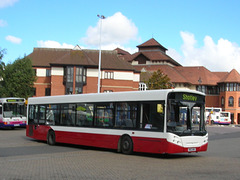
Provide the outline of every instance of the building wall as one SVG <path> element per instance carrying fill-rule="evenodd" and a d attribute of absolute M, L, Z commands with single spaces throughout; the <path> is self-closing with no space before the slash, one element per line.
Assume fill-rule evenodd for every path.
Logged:
<path fill-rule="evenodd" d="M 108 70 L 110 71 L 101 71 L 100 90 L 100 92 L 109 91 L 115 92 L 120 91 L 129 91 L 138 90 L 140 75 L 139 73 L 135 73 L 132 71 L 114 71 Z M 51 88 L 51 94 L 52 96 L 57 95 L 64 95 L 65 93 L 64 76 L 64 68 L 62 67 L 51 67 L 51 75 L 50 77 L 46 77 L 46 68 L 42 68 L 40 67 L 36 69 L 37 80 L 34 85 L 36 89 L 36 96 L 45 96 L 45 89 L 47 88 Z M 97 93 L 98 89 L 98 69 L 88 68 L 87 67 L 86 78 L 86 85 L 83 86 L 83 93 Z M 113 74 L 113 79 L 106 79 L 105 76 L 105 72 L 112 72 Z M 75 93 L 75 81 L 76 69 L 74 66 L 73 88 L 73 93 Z"/>
<path fill-rule="evenodd" d="M 45 96 L 45 90 L 46 88 L 50 88 L 51 86 L 51 79 L 50 75 L 48 78 L 46 75 L 46 69 L 49 69 L 50 71 L 50 68 L 34 68 L 36 71 L 37 81 L 38 82 L 34 83 L 34 87 L 36 88 L 36 96 Z"/>
<path fill-rule="evenodd" d="M 63 67 L 52 67 L 51 70 L 51 93 L 52 97 L 54 95 L 60 95 L 65 94 L 65 87 L 63 83 L 64 74 L 64 70 Z"/>
<path fill-rule="evenodd" d="M 226 92 L 221 92 L 219 96 L 219 101 L 221 104 L 221 98 L 224 97 L 224 106 L 222 106 L 223 110 L 231 113 L 232 115 L 233 120 L 232 118 L 232 120 L 234 124 L 240 124 L 240 109 L 239 104 L 240 92 L 236 91 L 224 91 Z M 231 97 L 232 96 L 234 98 L 234 102 L 232 107 L 230 106 L 229 105 L 229 97 Z"/>
<path fill-rule="evenodd" d="M 98 89 L 98 77 L 87 77 L 86 80 L 87 86 L 86 84 L 83 88 L 83 92 L 84 94 L 87 93 L 97 93 Z"/>
<path fill-rule="evenodd" d="M 136 87 L 136 83 L 132 82 L 134 81 L 126 80 L 122 80 L 106 79 L 102 79 L 101 84 L 101 92 L 112 90 L 114 92 L 125 91 L 129 91 L 138 90 L 138 84 Z"/>
<path fill-rule="evenodd" d="M 221 107 L 219 103 L 219 96 L 217 95 L 206 95 L 205 99 L 206 107 Z"/>
<path fill-rule="evenodd" d="M 65 87 L 63 83 L 63 76 L 54 76 L 53 74 L 52 78 L 51 87 L 51 96 L 57 95 L 61 95 L 65 94 Z"/>

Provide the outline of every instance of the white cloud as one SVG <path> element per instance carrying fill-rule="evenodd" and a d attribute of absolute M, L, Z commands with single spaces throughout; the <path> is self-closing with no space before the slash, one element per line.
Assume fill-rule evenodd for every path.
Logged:
<path fill-rule="evenodd" d="M 4 27 L 7 26 L 7 22 L 1 19 L 0 20 L 0 27 Z"/>
<path fill-rule="evenodd" d="M 19 0 L 0 0 L 0 8 L 4 8 L 10 6 L 11 6 Z"/>
<path fill-rule="evenodd" d="M 61 48 L 72 49 L 76 46 L 69 44 L 65 43 L 61 44 L 60 43 L 56 41 L 53 41 L 49 40 L 45 41 L 39 40 L 41 41 L 37 41 L 37 43 L 38 47 L 53 48 Z M 104 45 L 101 47 L 103 50 L 113 50 L 117 48 L 121 48 L 121 49 L 125 50 L 130 53 L 134 53 L 139 50 L 136 48 L 132 49 L 134 48 L 125 47 L 119 44 L 111 43 Z M 91 49 L 91 48 L 84 46 L 80 45 L 81 49 Z M 96 49 L 95 47 L 94 49 Z"/>
<path fill-rule="evenodd" d="M 7 39 L 5 40 L 12 42 L 10 43 L 19 44 L 22 42 L 22 39 L 20 38 L 9 35 L 8 36 L 7 35 L 5 39 Z"/>
<path fill-rule="evenodd" d="M 194 36 L 194 34 L 187 32 L 180 32 L 180 34 L 183 40 L 183 44 L 182 44 L 181 48 L 183 55 L 184 56 L 182 56 L 175 51 L 170 51 L 168 54 L 174 58 L 175 57 L 178 62 L 184 66 L 204 66 L 211 71 L 231 71 L 234 67 L 239 73 L 240 71 L 240 47 L 235 43 L 231 42 L 228 40 L 221 38 L 215 43 L 211 37 L 209 36 L 205 36 L 203 40 L 204 43 L 202 47 L 197 47 L 197 42 Z"/>
<path fill-rule="evenodd" d="M 126 44 L 131 40 L 137 40 L 138 29 L 137 28 L 134 23 L 125 16 L 120 12 L 116 12 L 113 16 L 107 17 L 106 19 L 100 20 L 102 19 L 100 19 L 95 27 L 90 26 L 87 31 L 86 33 L 86 37 L 82 38 L 82 41 L 86 44 L 90 46 L 99 46 L 100 38 L 100 27 L 101 21 L 102 21 L 101 36 L 101 46 L 104 47 L 105 45 L 109 45 L 113 43 L 121 45 Z"/>
<path fill-rule="evenodd" d="M 61 44 L 60 43 L 56 41 L 53 41 L 49 40 L 45 41 L 39 40 L 41 41 L 37 41 L 38 46 L 40 47 L 55 48 L 67 48 L 71 49 L 74 48 L 74 45 L 69 44 L 65 43 Z"/>
<path fill-rule="evenodd" d="M 181 63 L 180 61 L 182 58 L 182 57 L 176 50 L 172 48 L 168 48 L 168 51 L 166 53 L 172 58 L 178 62 Z"/>

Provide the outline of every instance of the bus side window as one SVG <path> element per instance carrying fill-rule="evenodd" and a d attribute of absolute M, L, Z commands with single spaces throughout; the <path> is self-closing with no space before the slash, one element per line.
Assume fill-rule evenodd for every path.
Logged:
<path fill-rule="evenodd" d="M 46 118 L 45 113 L 46 115 L 46 106 L 44 105 L 40 105 L 39 108 L 39 114 L 40 112 L 39 117 L 39 124 L 45 124 Z"/>
<path fill-rule="evenodd" d="M 0 105 L 0 114 L 2 114 L 2 105 Z"/>
<path fill-rule="evenodd" d="M 76 126 L 83 126 L 88 127 L 93 125 L 93 119 L 94 105 L 92 104 L 77 104 L 76 111 Z"/>
<path fill-rule="evenodd" d="M 127 103 L 123 102 L 125 103 L 116 103 L 115 123 L 115 127 L 128 128 L 136 128 L 137 114 L 137 109 L 138 107 L 136 103 Z"/>
<path fill-rule="evenodd" d="M 38 115 L 37 117 L 38 110 L 38 106 L 33 105 L 29 105 L 28 120 L 28 124 L 38 124 Z"/>
<path fill-rule="evenodd" d="M 61 112 L 60 121 L 60 125 L 70 126 L 74 126 L 75 124 L 76 107 L 76 105 L 74 104 L 64 104 L 62 105 L 61 106 Z"/>
<path fill-rule="evenodd" d="M 59 125 L 59 116 L 60 110 L 59 105 L 47 105 L 46 116 L 46 124 L 53 125 Z"/>
<path fill-rule="evenodd" d="M 33 119 L 34 115 L 34 106 L 33 105 L 29 105 L 28 119 L 28 124 L 33 124 L 33 121 L 34 117 Z"/>
<path fill-rule="evenodd" d="M 143 103 L 143 127 L 144 129 L 148 129 L 157 130 L 163 132 L 164 127 L 164 103 L 158 102 L 151 102 L 147 103 Z M 160 107 L 163 108 L 163 109 L 159 110 Z"/>
<path fill-rule="evenodd" d="M 112 127 L 113 123 L 113 103 L 100 103 L 102 104 L 97 104 L 96 108 L 95 123 L 94 125 L 100 127 Z"/>

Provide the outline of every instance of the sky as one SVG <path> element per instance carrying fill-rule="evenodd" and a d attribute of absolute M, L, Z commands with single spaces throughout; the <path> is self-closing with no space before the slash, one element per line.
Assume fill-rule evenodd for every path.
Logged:
<path fill-rule="evenodd" d="M 230 71 L 235 68 L 240 74 L 240 15 L 239 11 L 240 5 L 240 0 L 147 0 L 130 1 L 128 0 L 115 1 L 109 0 L 98 1 L 94 0 L 88 1 L 82 0 L 0 0 L 0 49 L 7 49 L 2 61 L 7 64 L 32 53 L 34 48 L 40 47 L 57 48 L 74 48 L 77 44 L 83 49 L 93 49 L 112 50 L 118 47 L 127 51 L 132 54 L 138 51 L 137 46 L 153 38 L 168 49 L 167 54 L 183 66 L 204 66 L 211 71 Z M 97 15 L 103 15 L 106 19 L 101 19 Z"/>

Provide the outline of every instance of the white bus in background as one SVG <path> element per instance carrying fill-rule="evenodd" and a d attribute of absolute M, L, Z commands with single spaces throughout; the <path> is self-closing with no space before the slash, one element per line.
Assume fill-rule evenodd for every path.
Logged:
<path fill-rule="evenodd" d="M 219 124 L 227 125 L 231 124 L 231 116 L 230 112 L 222 112 L 221 111 L 220 116 Z"/>
<path fill-rule="evenodd" d="M 205 110 L 205 119 L 208 124 L 210 119 L 211 123 L 212 124 L 218 124 L 220 120 L 220 115 L 222 111 L 222 108 L 216 107 L 206 107 Z"/>
<path fill-rule="evenodd" d="M 0 98 L 0 128 L 4 128 L 9 127 L 13 129 L 16 127 L 25 127 L 27 119 L 26 116 L 25 100 L 24 98 L 20 98 L 10 97 L 8 98 Z"/>

